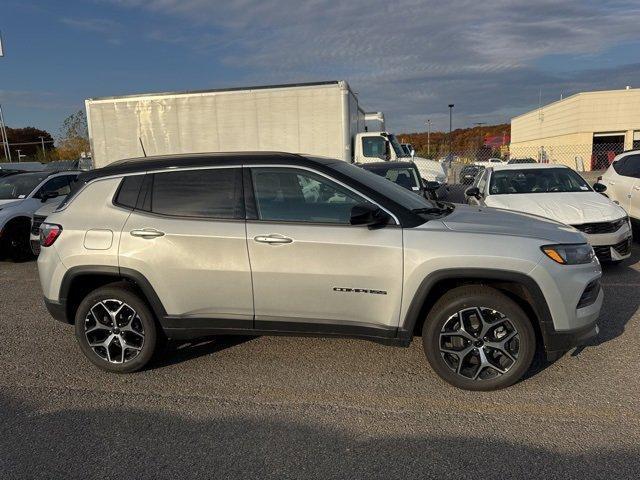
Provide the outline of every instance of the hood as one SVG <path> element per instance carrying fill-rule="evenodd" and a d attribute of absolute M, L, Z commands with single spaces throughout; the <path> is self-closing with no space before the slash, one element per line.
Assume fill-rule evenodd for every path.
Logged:
<path fill-rule="evenodd" d="M 626 212 L 619 206 L 603 195 L 593 192 L 551 192 L 547 193 L 492 195 L 487 197 L 486 202 L 488 206 L 533 214 L 554 220 L 565 224 L 574 225 L 586 223 L 611 221 L 626 216 Z"/>
<path fill-rule="evenodd" d="M 549 243 L 585 243 L 586 239 L 580 232 L 572 227 L 564 225 L 555 221 L 532 215 L 487 207 L 473 207 L 462 205 L 457 205 L 455 210 L 450 214 L 442 219 L 445 226 L 451 230 L 460 232 L 501 235 L 508 235 L 518 237 L 529 237 L 549 241 Z"/>
<path fill-rule="evenodd" d="M 417 167 L 422 177 L 430 181 L 438 181 L 442 183 L 446 181 L 446 174 L 442 164 L 436 161 L 427 159 L 420 157 L 415 156 L 413 160 Z"/>
<path fill-rule="evenodd" d="M 24 199 L 7 199 L 5 200 L 0 200 L 0 208 L 4 208 L 18 205 L 24 201 Z"/>

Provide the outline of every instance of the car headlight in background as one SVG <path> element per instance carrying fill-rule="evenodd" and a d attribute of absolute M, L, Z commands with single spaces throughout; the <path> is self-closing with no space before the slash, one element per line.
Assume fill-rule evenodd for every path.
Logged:
<path fill-rule="evenodd" d="M 595 255 L 593 248 L 588 244 L 574 244 L 572 245 L 549 245 L 541 247 L 542 251 L 550 258 L 559 264 L 574 265 L 591 263 Z"/>

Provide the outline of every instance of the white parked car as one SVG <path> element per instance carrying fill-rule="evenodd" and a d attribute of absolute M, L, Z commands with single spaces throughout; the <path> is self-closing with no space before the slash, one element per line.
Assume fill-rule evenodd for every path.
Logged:
<path fill-rule="evenodd" d="M 632 235 L 630 221 L 625 210 L 601 193 L 594 191 L 578 173 L 566 166 L 545 164 L 517 164 L 513 165 L 495 165 L 486 169 L 466 192 L 467 202 L 472 205 L 488 206 L 533 214 L 567 224 L 583 232 L 601 261 L 619 262 L 630 256 Z"/>
<path fill-rule="evenodd" d="M 606 186 L 606 194 L 615 202 L 624 208 L 632 219 L 640 222 L 640 150 L 633 150 L 617 155 L 612 163 L 601 178 L 600 183 Z"/>

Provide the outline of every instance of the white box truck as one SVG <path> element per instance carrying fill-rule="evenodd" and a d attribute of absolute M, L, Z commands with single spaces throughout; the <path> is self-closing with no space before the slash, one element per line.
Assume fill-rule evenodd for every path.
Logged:
<path fill-rule="evenodd" d="M 384 115 L 380 112 L 366 113 L 346 81 L 325 82 L 185 92 L 133 95 L 89 99 L 85 101 L 94 166 L 98 168 L 121 159 L 157 155 L 208 152 L 257 151 L 281 151 L 330 157 L 359 163 L 384 160 L 409 160 L 394 135 L 384 132 Z M 421 172 L 426 179 L 444 182 L 444 172 L 438 163 L 425 160 L 433 165 L 425 165 L 420 159 L 416 159 Z M 381 131 L 366 131 L 369 124 L 376 124 Z"/>

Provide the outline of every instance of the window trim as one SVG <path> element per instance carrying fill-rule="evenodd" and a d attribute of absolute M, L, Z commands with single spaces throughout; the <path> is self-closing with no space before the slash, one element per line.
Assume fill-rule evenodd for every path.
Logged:
<path fill-rule="evenodd" d="M 253 221 L 278 224 L 313 225 L 342 226 L 349 227 L 362 227 L 359 225 L 353 225 L 341 223 L 321 222 L 286 221 L 280 220 L 263 220 L 258 218 L 257 205 L 255 199 L 255 193 L 253 190 L 252 173 L 254 169 L 265 168 L 283 168 L 307 171 L 325 178 L 347 190 L 361 197 L 382 210 L 392 218 L 395 224 L 389 226 L 401 226 L 400 222 L 396 215 L 366 195 L 346 184 L 324 173 L 309 167 L 294 165 L 272 164 L 244 164 L 243 168 L 249 169 L 251 173 L 245 179 L 245 183 L 248 177 L 249 184 L 245 184 L 245 217 L 249 209 L 248 195 L 252 196 L 251 197 L 253 212 L 256 218 L 246 219 Z"/>

